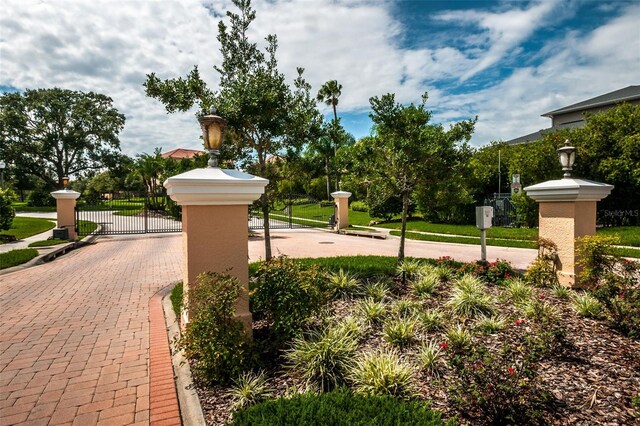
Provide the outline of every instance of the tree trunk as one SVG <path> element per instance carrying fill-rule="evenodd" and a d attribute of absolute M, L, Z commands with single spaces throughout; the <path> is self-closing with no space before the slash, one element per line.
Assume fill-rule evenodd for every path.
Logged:
<path fill-rule="evenodd" d="M 406 225 L 408 212 L 409 202 L 409 192 L 403 192 L 402 197 L 403 204 L 402 215 L 401 237 L 400 241 L 400 245 L 398 255 L 398 265 L 404 261 L 405 253 L 404 254 L 405 245 Z"/>
<path fill-rule="evenodd" d="M 327 196 L 327 200 L 331 201 L 331 195 L 330 197 L 331 192 L 330 187 L 330 174 L 329 159 L 329 155 L 327 155 L 325 159 L 326 161 L 326 182 Z"/>
<path fill-rule="evenodd" d="M 339 186 L 339 173 L 337 168 L 336 166 L 335 175 L 335 187 L 336 191 L 340 191 L 341 189 Z M 336 105 L 336 104 L 335 100 L 332 104 L 334 116 L 334 123 L 337 128 L 338 121 Z M 337 142 L 335 132 L 334 133 L 333 143 L 334 153 L 334 159 L 336 159 L 337 155 Z"/>
<path fill-rule="evenodd" d="M 269 261 L 272 257 L 270 238 L 269 215 L 269 205 L 266 191 L 265 189 L 265 193 L 261 196 L 262 202 L 262 206 L 264 229 L 265 253 L 265 260 Z"/>

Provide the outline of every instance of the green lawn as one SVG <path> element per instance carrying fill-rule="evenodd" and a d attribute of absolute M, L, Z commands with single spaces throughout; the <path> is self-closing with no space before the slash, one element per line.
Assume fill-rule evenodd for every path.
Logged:
<path fill-rule="evenodd" d="M 15 217 L 11 227 L 9 230 L 1 231 L 0 234 L 7 235 L 12 235 L 19 240 L 47 231 L 55 227 L 55 222 L 51 220 L 38 218 L 19 217 Z M 0 240 L 0 244 L 2 244 L 2 240 Z"/>
<path fill-rule="evenodd" d="M 79 235 L 80 237 L 84 236 L 89 235 L 95 231 L 97 229 L 98 225 L 94 222 L 90 221 L 80 220 L 79 223 L 79 227 L 82 231 Z"/>
<path fill-rule="evenodd" d="M 4 253 L 0 253 L 0 269 L 4 269 L 12 267 L 20 264 L 25 263 L 32 259 L 38 255 L 38 251 L 32 247 L 27 249 L 22 249 L 12 250 L 8 252 Z"/>
<path fill-rule="evenodd" d="M 47 247 L 62 244 L 70 242 L 68 240 L 54 239 L 48 239 L 50 240 L 35 241 L 37 242 L 30 243 L 28 247 Z"/>
<path fill-rule="evenodd" d="M 439 242 L 469 244 L 480 245 L 480 238 L 474 238 L 462 236 L 448 236 L 428 234 L 423 234 L 411 232 L 407 232 L 406 237 L 410 239 Z M 497 239 L 487 238 L 487 245 L 492 246 L 508 247 L 531 248 L 535 250 L 536 246 L 535 242 L 529 240 Z M 400 236 L 400 231 L 393 230 L 389 234 L 396 236 Z"/>
<path fill-rule="evenodd" d="M 13 202 L 12 205 L 16 212 L 56 212 L 56 206 L 38 206 L 34 207 L 28 206 L 26 202 Z"/>

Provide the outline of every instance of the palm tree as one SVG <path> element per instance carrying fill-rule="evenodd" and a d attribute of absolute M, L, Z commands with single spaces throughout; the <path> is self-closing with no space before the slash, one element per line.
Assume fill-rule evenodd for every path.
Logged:
<path fill-rule="evenodd" d="M 338 99 L 341 95 L 342 85 L 337 82 L 337 80 L 330 80 L 323 84 L 318 93 L 316 98 L 319 102 L 323 102 L 327 105 L 331 105 L 333 109 L 334 117 L 333 124 L 337 126 L 338 120 L 337 111 Z M 334 142 L 333 146 L 334 150 L 334 159 L 337 153 L 337 141 L 334 137 Z M 335 187 L 338 191 L 338 184 L 339 178 L 336 171 L 336 185 Z"/>

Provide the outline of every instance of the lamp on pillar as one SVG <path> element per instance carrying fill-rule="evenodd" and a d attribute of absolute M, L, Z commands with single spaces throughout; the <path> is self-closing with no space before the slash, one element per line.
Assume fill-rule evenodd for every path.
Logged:
<path fill-rule="evenodd" d="M 63 186 L 66 191 L 68 188 L 69 181 L 69 177 L 65 176 L 62 178 L 63 184 Z"/>
<path fill-rule="evenodd" d="M 227 123 L 225 119 L 215 114 L 208 114 L 198 118 L 201 126 L 203 136 L 204 146 L 210 157 L 207 165 L 212 168 L 218 167 L 218 159 L 217 159 L 222 142 L 225 128 Z"/>
<path fill-rule="evenodd" d="M 565 145 L 557 150 L 564 174 L 564 178 L 570 178 L 572 170 L 575 160 L 575 154 L 576 148 L 570 145 L 568 140 L 569 139 L 565 140 Z"/>

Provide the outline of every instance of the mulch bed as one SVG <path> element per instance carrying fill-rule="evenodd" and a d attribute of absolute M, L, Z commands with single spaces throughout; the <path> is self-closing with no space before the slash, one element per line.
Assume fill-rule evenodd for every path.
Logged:
<path fill-rule="evenodd" d="M 640 396 L 640 342 L 625 337 L 609 327 L 606 321 L 585 319 L 577 315 L 571 308 L 571 301 L 554 298 L 548 290 L 534 289 L 534 296 L 544 293 L 545 300 L 553 304 L 567 330 L 568 349 L 544 358 L 538 371 L 543 390 L 551 393 L 551 401 L 543 411 L 543 418 L 548 424 L 565 425 L 625 425 L 640 424 L 640 408 L 632 402 Z M 422 398 L 431 401 L 432 407 L 442 412 L 445 419 L 456 416 L 460 424 L 479 425 L 485 424 L 478 413 L 463 412 L 448 399 L 447 382 L 455 379 L 453 370 L 446 370 L 438 379 L 421 372 L 417 376 L 417 386 Z M 233 411 L 231 399 L 226 394 L 226 389 L 219 386 L 208 387 L 200 385 L 198 392 L 207 423 L 211 425 L 222 425 L 229 422 Z M 281 397 L 305 388 L 304 382 L 282 367 L 281 360 L 277 355 L 268 354 L 263 357 L 267 374 L 274 389 L 274 397 Z M 369 334 L 361 346 L 366 349 L 387 346 L 378 330 Z M 332 305 L 333 315 L 339 317 L 352 311 L 355 301 L 334 301 Z M 474 344 L 481 343 L 490 348 L 501 340 L 501 333 L 490 336 L 474 334 Z M 255 321 L 254 326 L 254 336 L 257 342 L 268 337 L 267 324 L 263 321 Z M 511 319 L 518 318 L 519 312 L 508 302 L 497 302 L 500 312 Z M 440 296 L 431 298 L 425 303 L 428 307 L 441 306 L 449 290 L 443 290 Z M 441 340 L 445 337 L 442 332 L 422 333 L 418 340 Z M 404 353 L 409 358 L 418 349 L 416 345 L 405 349 Z M 497 298 L 499 288 L 490 286 L 489 291 Z"/>

